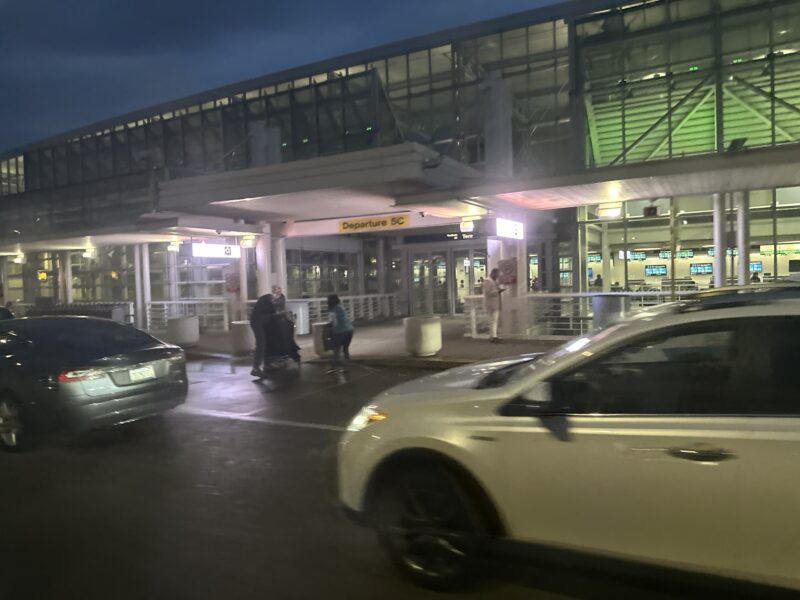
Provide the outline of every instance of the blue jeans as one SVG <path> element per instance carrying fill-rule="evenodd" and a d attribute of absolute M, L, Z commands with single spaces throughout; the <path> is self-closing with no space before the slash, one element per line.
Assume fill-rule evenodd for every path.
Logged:
<path fill-rule="evenodd" d="M 336 362 L 340 361 L 341 354 L 343 353 L 345 361 L 350 359 L 349 349 L 353 336 L 353 330 L 343 332 L 333 333 L 332 338 L 333 342 L 334 358 Z"/>

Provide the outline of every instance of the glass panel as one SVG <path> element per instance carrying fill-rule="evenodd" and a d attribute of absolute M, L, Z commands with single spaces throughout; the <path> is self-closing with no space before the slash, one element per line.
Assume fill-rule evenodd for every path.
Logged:
<path fill-rule="evenodd" d="M 431 281 L 431 263 L 428 255 L 415 253 L 412 257 L 412 314 L 430 314 L 432 310 Z"/>
<path fill-rule="evenodd" d="M 446 314 L 450 313 L 449 300 L 447 253 L 433 253 L 431 261 L 433 283 L 433 312 L 436 314 Z"/>
<path fill-rule="evenodd" d="M 455 309 L 456 313 L 460 314 L 464 312 L 465 297 L 470 295 L 471 286 L 470 281 L 471 262 L 469 250 L 460 250 L 453 253 L 453 259 L 454 277 L 456 288 L 456 298 Z"/>

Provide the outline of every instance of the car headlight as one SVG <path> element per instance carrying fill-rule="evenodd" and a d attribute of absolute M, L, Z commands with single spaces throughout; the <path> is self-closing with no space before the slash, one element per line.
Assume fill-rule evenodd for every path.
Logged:
<path fill-rule="evenodd" d="M 388 416 L 381 412 L 374 406 L 366 406 L 359 411 L 349 424 L 347 430 L 351 432 L 357 432 L 363 430 L 368 425 L 372 423 L 385 420 Z"/>

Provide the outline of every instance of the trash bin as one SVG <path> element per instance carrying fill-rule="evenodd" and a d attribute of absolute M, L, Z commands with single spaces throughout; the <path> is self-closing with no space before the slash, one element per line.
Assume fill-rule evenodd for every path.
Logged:
<path fill-rule="evenodd" d="M 437 316 L 425 316 L 423 317 L 407 317 L 403 319 L 406 349 L 412 356 L 423 357 L 434 356 L 442 349 L 442 335 L 441 318 Z"/>
<path fill-rule="evenodd" d="M 171 318 L 167 320 L 167 332 L 166 337 L 167 341 L 178 346 L 185 347 L 196 346 L 199 342 L 200 335 L 199 330 L 199 319 L 196 315 L 187 317 Z"/>
<path fill-rule="evenodd" d="M 626 316 L 630 311 L 630 297 L 625 295 L 617 294 L 597 294 L 592 296 L 593 324 L 595 328 L 604 327 Z"/>
<path fill-rule="evenodd" d="M 230 331 L 233 354 L 236 356 L 242 356 L 250 354 L 255 350 L 255 337 L 249 321 L 232 321 Z"/>
<path fill-rule="evenodd" d="M 314 353 L 321 358 L 332 356 L 333 355 L 331 342 L 332 334 L 331 324 L 328 322 L 321 322 L 312 324 L 313 342 Z"/>

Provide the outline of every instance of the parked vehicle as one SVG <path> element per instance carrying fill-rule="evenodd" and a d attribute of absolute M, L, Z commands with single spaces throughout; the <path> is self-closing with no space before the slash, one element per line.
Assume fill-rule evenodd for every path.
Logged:
<path fill-rule="evenodd" d="M 800 486 L 796 477 L 800 450 L 800 403 L 797 386 L 800 327 L 800 286 L 723 290 L 655 308 L 573 341 L 533 361 L 487 363 L 456 369 L 400 385 L 378 396 L 355 416 L 341 442 L 339 461 L 340 498 L 350 513 L 376 529 L 389 555 L 403 572 L 422 585 L 441 589 L 461 584 L 473 574 L 472 559 L 493 540 L 521 542 L 514 547 L 533 545 L 777 586 L 800 589 L 800 520 Z"/>
<path fill-rule="evenodd" d="M 56 430 L 80 431 L 138 420 L 162 413 L 184 402 L 188 390 L 184 353 L 180 348 L 166 344 L 135 328 L 108 320 L 80 317 L 38 317 L 0 321 L 0 443 L 8 448 L 17 449 L 29 445 L 33 435 Z"/>

